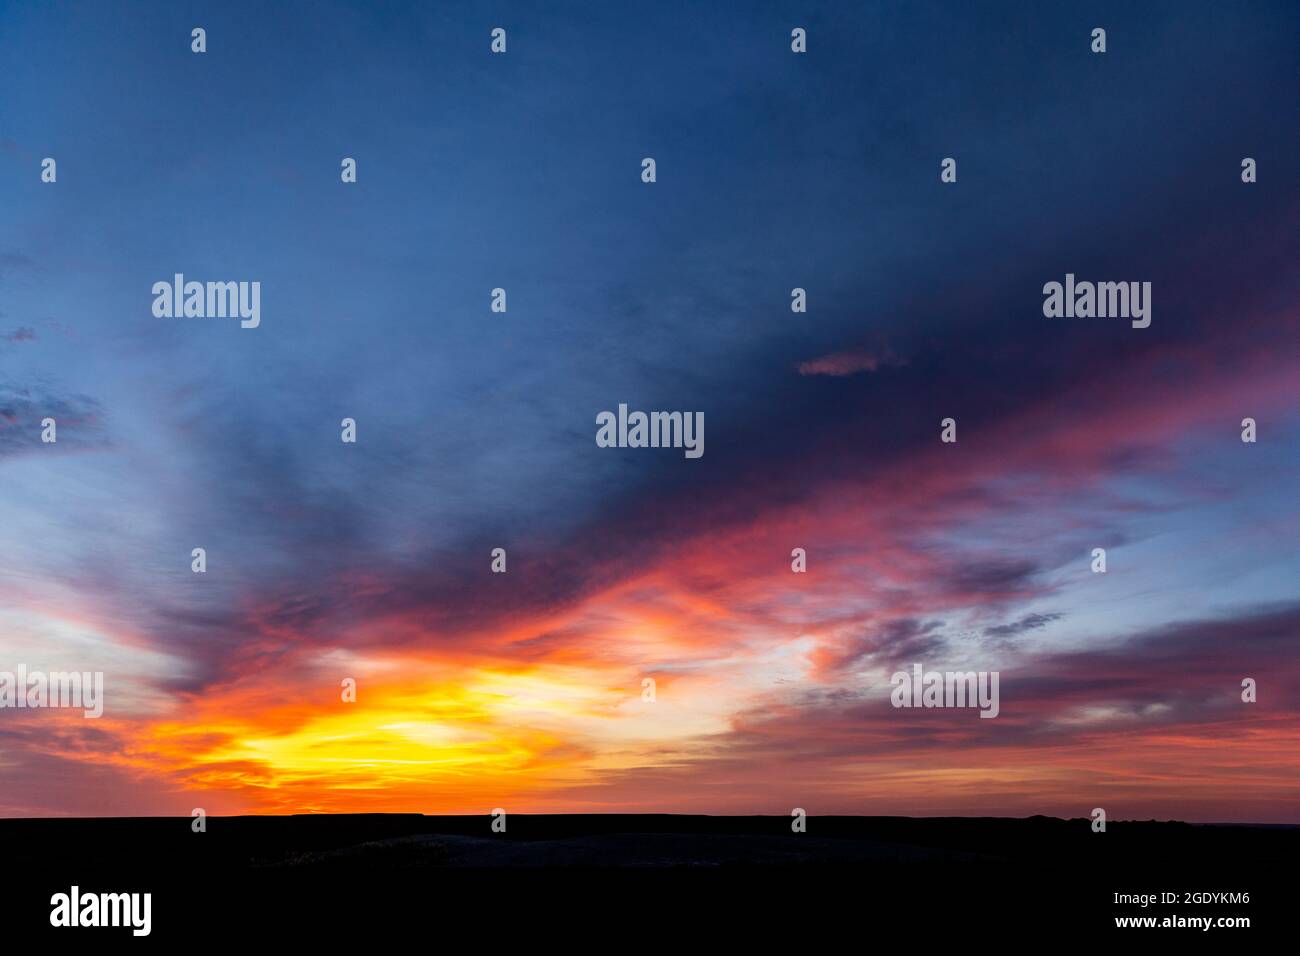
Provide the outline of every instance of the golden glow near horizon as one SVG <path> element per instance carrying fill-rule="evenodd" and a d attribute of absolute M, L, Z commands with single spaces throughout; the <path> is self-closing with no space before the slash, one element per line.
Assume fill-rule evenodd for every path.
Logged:
<path fill-rule="evenodd" d="M 315 807 L 345 808 L 347 803 L 330 801 L 329 793 L 370 794 L 358 801 L 368 808 L 375 797 L 391 809 L 464 810 L 468 793 L 521 793 L 583 784 L 593 772 L 645 765 L 665 743 L 725 729 L 719 717 L 685 715 L 671 706 L 643 704 L 633 673 L 618 687 L 609 673 L 581 667 L 544 665 L 522 670 L 467 667 L 456 676 L 449 667 L 411 661 L 401 684 L 361 679 L 355 704 L 322 699 L 280 702 L 267 694 L 267 674 L 181 705 L 169 719 L 147 724 L 118 762 L 137 771 L 172 773 L 188 787 L 251 791 L 253 805 L 290 806 L 301 797 Z M 664 720 L 645 720 L 645 706 L 657 706 Z M 415 674 L 422 666 L 441 675 L 420 681 Z M 379 662 L 372 668 L 390 678 L 392 669 Z"/>

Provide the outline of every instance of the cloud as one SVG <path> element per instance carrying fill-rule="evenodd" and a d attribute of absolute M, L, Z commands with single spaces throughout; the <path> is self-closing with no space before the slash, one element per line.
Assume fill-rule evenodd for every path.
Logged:
<path fill-rule="evenodd" d="M 9 252 L 0 252 L 0 278 L 21 270 L 30 270 L 35 268 L 35 262 L 25 254 Z"/>
<path fill-rule="evenodd" d="M 0 342 L 6 342 L 12 344 L 17 344 L 36 340 L 36 335 L 35 330 L 30 327 L 19 327 L 11 332 L 0 335 Z"/>
<path fill-rule="evenodd" d="M 66 396 L 0 383 L 0 459 L 45 448 L 58 451 L 79 450 L 103 446 L 106 441 L 103 409 L 98 401 L 86 395 L 75 394 Z M 41 440 L 41 421 L 47 417 L 54 418 L 58 428 L 58 439 L 55 445 L 46 445 Z"/>
<path fill-rule="evenodd" d="M 848 376 L 864 371 L 874 372 L 885 366 L 901 366 L 907 363 L 886 350 L 882 355 L 863 350 L 849 350 L 830 354 L 798 363 L 796 367 L 801 375 L 822 375 L 836 377 Z"/>
<path fill-rule="evenodd" d="M 1291 650 L 1300 627 L 1300 602 L 1242 609 L 1238 613 L 1187 620 L 1116 637 L 1103 649 L 1026 657 L 1001 671 L 1001 716 L 990 721 L 962 709 L 901 710 L 890 706 L 887 683 L 836 694 L 815 686 L 787 684 L 733 719 L 731 733 L 704 740 L 688 764 L 654 764 L 602 774 L 599 785 L 566 794 L 612 808 L 624 802 L 702 810 L 725 804 L 735 812 L 770 812 L 771 806 L 800 806 L 815 792 L 821 813 L 864 813 L 1016 815 L 1034 812 L 1076 816 L 1100 802 L 1120 818 L 1156 815 L 1203 820 L 1233 819 L 1296 822 L 1293 808 L 1300 805 L 1300 753 L 1293 745 L 1300 708 L 1300 661 Z M 1261 704 L 1241 702 L 1241 678 L 1258 678 Z"/>
<path fill-rule="evenodd" d="M 1018 621 L 1006 624 L 987 627 L 984 631 L 985 636 L 1001 638 L 1014 637 L 1029 631 L 1043 628 L 1048 624 L 1061 619 L 1065 615 L 1058 613 L 1041 614 L 1037 613 L 1032 613 L 1025 616 Z"/>

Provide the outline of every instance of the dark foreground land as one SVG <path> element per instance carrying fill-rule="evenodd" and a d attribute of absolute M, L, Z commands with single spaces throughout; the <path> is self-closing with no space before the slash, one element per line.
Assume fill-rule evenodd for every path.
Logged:
<path fill-rule="evenodd" d="M 176 942 L 191 937 L 301 940 L 354 935 L 382 938 L 453 924 L 479 940 L 584 941 L 593 944 L 801 940 L 815 950 L 835 937 L 887 939 L 934 935 L 938 945 L 1099 933 L 1228 942 L 1280 932 L 1295 913 L 1300 827 L 1211 826 L 1150 822 L 1110 822 L 1105 833 L 1093 833 L 1088 820 L 1031 819 L 809 817 L 805 833 L 792 833 L 790 818 L 639 815 L 508 816 L 505 833 L 493 833 L 490 816 L 319 815 L 315 816 L 208 818 L 206 833 L 193 833 L 190 818 L 0 820 L 0 846 L 6 848 L 0 911 L 7 932 L 123 938 L 125 944 L 150 945 L 124 929 L 50 929 L 51 895 L 78 886 L 81 892 L 151 892 L 153 940 Z M 1250 928 L 1116 927 L 1115 917 L 1248 917 Z M 1152 897 L 1148 905 L 1116 900 L 1116 894 Z"/>

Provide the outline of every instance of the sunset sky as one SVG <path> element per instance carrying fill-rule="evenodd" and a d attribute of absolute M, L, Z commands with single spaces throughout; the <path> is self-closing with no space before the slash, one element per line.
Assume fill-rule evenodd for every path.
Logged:
<path fill-rule="evenodd" d="M 0 669 L 103 671 L 105 712 L 0 709 L 0 816 L 328 812 L 655 812 L 1080 816 L 1300 823 L 1300 9 L 1294 3 L 1048 4 L 1013 14 L 1005 4 L 643 4 L 422 4 L 361 11 L 337 4 L 35 4 L 0 3 Z M 1000 670 L 1001 713 L 892 708 L 889 675 L 917 663 L 936 670 Z M 261 325 L 153 316 L 151 286 L 173 277 L 261 281 Z M 596 414 L 619 407 L 705 412 L 705 453 L 596 447 Z M 1152 282 L 1152 321 L 1043 317 L 1042 286 L 1065 278 Z M 494 26 L 508 29 L 508 53 L 488 52 Z M 790 52 L 792 27 L 808 29 L 808 54 Z M 508 289 L 508 313 L 488 311 L 493 287 Z M 339 182 L 343 156 L 357 158 L 358 183 Z M 207 28 L 208 53 L 190 53 L 192 27 Z M 1108 53 L 1089 52 L 1094 26 L 1108 29 Z M 807 289 L 808 313 L 791 313 L 791 288 Z M 1259 182 L 1241 182 L 1241 158 L 1257 159 Z M 940 419 L 952 416 L 959 442 L 940 443 Z M 357 444 L 339 441 L 343 417 L 357 420 Z M 57 444 L 40 442 L 44 417 L 58 420 Z M 490 573 L 495 547 L 508 550 L 508 573 Z M 39 180 L 45 156 L 58 159 L 57 183 Z M 192 548 L 206 548 L 208 572 L 191 573 Z M 1242 678 L 1258 680 L 1258 702 L 1241 702 Z M 794 547 L 807 549 L 808 573 L 791 573 Z M 947 156 L 958 159 L 958 182 L 939 182 Z M 1242 418 L 1258 421 L 1258 442 L 1241 442 Z M 657 160 L 657 183 L 640 182 L 645 156 Z M 1107 574 L 1090 571 L 1095 547 L 1107 549 Z M 357 679 L 357 703 L 341 702 L 343 678 Z"/>

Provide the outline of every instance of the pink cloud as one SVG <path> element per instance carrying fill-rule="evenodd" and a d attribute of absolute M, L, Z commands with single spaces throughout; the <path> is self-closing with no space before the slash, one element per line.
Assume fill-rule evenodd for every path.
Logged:
<path fill-rule="evenodd" d="M 887 349 L 879 355 L 863 349 L 856 349 L 832 353 L 813 359 L 798 363 L 797 368 L 801 375 L 825 375 L 835 377 L 842 377 L 852 375 L 862 371 L 875 372 L 881 367 L 906 365 L 905 361 L 900 359 Z"/>

